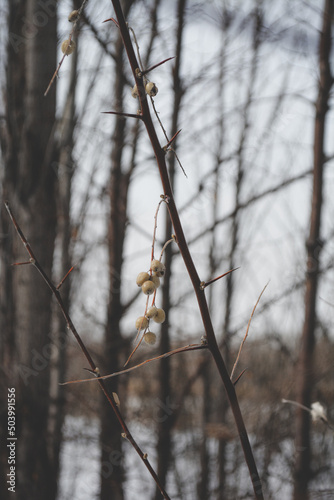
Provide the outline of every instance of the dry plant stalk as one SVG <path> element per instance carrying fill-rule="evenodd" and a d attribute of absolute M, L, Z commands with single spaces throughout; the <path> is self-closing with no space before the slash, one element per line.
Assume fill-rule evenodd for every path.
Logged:
<path fill-rule="evenodd" d="M 255 498 L 259 500 L 263 500 L 262 486 L 239 405 L 234 386 L 228 373 L 217 343 L 204 291 L 201 286 L 202 282 L 199 277 L 188 247 L 175 203 L 169 179 L 165 158 L 166 151 L 160 144 L 151 116 L 144 88 L 145 88 L 143 76 L 131 40 L 130 35 L 119 0 L 112 0 L 118 26 L 128 57 L 138 94 L 140 109 L 138 113 L 146 128 L 157 162 L 165 197 L 168 197 L 168 208 L 178 245 L 194 289 L 201 314 L 206 337 L 207 346 L 213 357 L 226 390 L 240 438 L 253 487 Z"/>
<path fill-rule="evenodd" d="M 147 454 L 142 451 L 128 428 L 115 400 L 114 396 L 110 394 L 103 380 L 99 378 L 100 373 L 90 354 L 76 329 L 64 305 L 58 288 L 51 281 L 42 268 L 34 254 L 32 249 L 20 227 L 14 216 L 8 203 L 9 202 L 5 202 L 5 206 L 16 230 L 30 258 L 28 262 L 16 263 L 14 265 L 32 264 L 38 271 L 53 294 L 63 314 L 67 324 L 67 328 L 71 331 L 79 345 L 90 366 L 90 372 L 96 375 L 97 380 L 111 407 L 116 415 L 122 429 L 122 437 L 128 440 L 138 454 L 154 480 L 162 495 L 167 500 L 171 500 L 161 483 L 156 473 L 147 458 Z M 71 269 L 63 279 L 60 284 L 62 284 L 71 271 Z"/>
<path fill-rule="evenodd" d="M 73 11 L 73 13 L 75 12 L 76 13 L 75 18 L 70 22 L 74 22 L 68 39 L 68 44 L 71 44 L 72 40 L 72 39 L 77 28 L 77 26 L 83 11 L 88 0 L 83 0 L 83 2 L 81 6 L 78 10 L 79 11 Z M 69 53 L 66 52 L 68 51 L 64 51 L 63 55 L 54 73 L 44 94 L 46 97 L 48 93 L 53 84 L 54 81 L 56 77 L 58 77 L 59 72 L 65 58 Z"/>
<path fill-rule="evenodd" d="M 241 352 L 248 336 L 248 334 L 251 322 L 258 304 L 263 294 L 269 283 L 269 281 L 265 286 L 261 292 L 253 309 L 248 322 L 245 335 L 241 343 L 237 356 L 236 360 L 232 369 L 230 378 L 232 379 L 241 355 Z"/>
<path fill-rule="evenodd" d="M 120 372 L 105 376 L 101 376 L 99 371 L 75 327 L 62 301 L 59 289 L 71 271 L 71 269 L 56 288 L 53 284 L 40 265 L 9 207 L 8 203 L 5 204 L 14 226 L 30 257 L 28 262 L 17 263 L 16 265 L 33 264 L 51 290 L 65 318 L 68 328 L 73 334 L 77 341 L 90 366 L 89 370 L 96 377 L 88 380 L 96 380 L 116 415 L 123 431 L 121 435 L 129 441 L 138 454 L 153 478 L 164 499 L 170 498 L 161 483 L 157 475 L 147 459 L 147 454 L 142 452 L 129 430 L 121 414 L 117 403 L 113 395 L 109 393 L 104 383 L 104 379 L 131 371 L 149 362 L 190 350 L 207 349 L 211 352 L 223 383 L 228 397 L 240 438 L 253 487 L 255 498 L 259 500 L 264 500 L 261 483 L 245 426 L 232 380 L 228 373 L 217 343 L 204 291 L 205 287 L 224 276 L 223 275 L 206 282 L 201 281 L 191 256 L 179 217 L 169 180 L 165 157 L 168 149 L 172 149 L 171 145 L 178 133 L 170 141 L 165 133 L 167 145 L 161 148 L 151 116 L 145 91 L 145 75 L 149 71 L 170 59 L 166 59 L 148 70 L 143 69 L 137 60 L 119 0 L 112 0 L 117 19 L 110 18 L 119 30 L 126 50 L 138 93 L 140 108 L 137 114 L 110 112 L 108 113 L 139 119 L 144 123 L 156 158 L 164 193 L 164 197 L 174 229 L 175 234 L 172 239 L 177 242 L 194 289 L 201 315 L 205 332 L 205 342 L 182 347 L 148 360 L 138 365 Z M 84 0 L 79 10 L 79 15 L 73 26 L 69 39 L 70 43 L 80 15 L 88 0 Z M 44 95 L 46 95 L 58 73 L 65 56 L 66 51 L 58 66 Z M 162 126 L 157 113 L 151 96 L 152 106 L 161 126 Z"/>

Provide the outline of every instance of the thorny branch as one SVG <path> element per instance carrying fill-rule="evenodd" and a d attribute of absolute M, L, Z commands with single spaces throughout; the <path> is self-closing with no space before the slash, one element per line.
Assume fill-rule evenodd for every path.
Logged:
<path fill-rule="evenodd" d="M 139 456 L 150 473 L 162 494 L 163 498 L 170 500 L 170 498 L 161 484 L 159 479 L 156 473 L 152 467 L 147 457 L 147 454 L 143 452 L 135 440 L 127 426 L 113 396 L 109 392 L 103 380 L 99 379 L 100 373 L 90 354 L 75 327 L 63 303 L 59 290 L 54 285 L 46 274 L 36 258 L 31 247 L 23 233 L 12 212 L 8 202 L 5 202 L 5 206 L 8 212 L 14 226 L 20 238 L 30 257 L 29 261 L 24 264 L 32 264 L 41 275 L 43 279 L 52 292 L 65 318 L 67 324 L 67 328 L 72 332 L 78 343 L 90 366 L 92 373 L 96 374 L 99 385 L 105 395 L 117 418 L 123 431 L 121 435 L 129 441 Z"/>
<path fill-rule="evenodd" d="M 71 43 L 72 39 L 73 36 L 77 28 L 78 23 L 82 14 L 84 8 L 88 0 L 83 0 L 81 7 L 78 10 L 76 18 L 74 22 L 68 39 L 69 43 Z M 54 73 L 44 94 L 46 97 L 48 93 L 56 77 L 57 77 L 64 60 L 66 56 L 66 51 L 65 51 Z"/>
<path fill-rule="evenodd" d="M 234 386 L 231 380 L 217 343 L 204 291 L 200 288 L 201 281 L 189 251 L 172 192 L 165 160 L 165 151 L 160 145 L 152 120 L 144 89 L 144 83 L 143 78 L 140 74 L 140 67 L 137 60 L 119 0 L 112 0 L 119 28 L 128 57 L 139 95 L 140 107 L 140 112 L 148 134 L 156 158 L 165 195 L 169 200 L 168 206 L 179 248 L 194 288 L 202 318 L 209 349 L 214 359 L 225 387 L 238 430 L 253 487 L 255 498 L 259 500 L 264 499 L 260 479 L 239 405 Z"/>
<path fill-rule="evenodd" d="M 90 382 L 98 380 L 103 380 L 127 373 L 137 369 L 148 363 L 169 357 L 175 354 L 178 354 L 182 352 L 198 350 L 207 348 L 207 344 L 191 344 L 186 346 L 178 348 L 150 359 L 148 359 L 136 365 L 126 369 L 107 375 L 88 379 L 84 379 L 71 381 L 66 382 L 60 385 L 74 384 L 79 383 Z"/>

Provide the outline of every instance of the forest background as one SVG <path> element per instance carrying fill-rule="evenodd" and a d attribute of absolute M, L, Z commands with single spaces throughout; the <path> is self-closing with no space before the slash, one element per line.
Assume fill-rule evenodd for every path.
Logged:
<path fill-rule="evenodd" d="M 268 283 L 256 309 L 235 375 L 247 369 L 235 386 L 262 481 L 265 498 L 332 498 L 334 494 L 333 422 L 334 418 L 333 258 L 334 238 L 332 189 L 334 182 L 333 110 L 331 37 L 334 2 L 253 0 L 208 1 L 124 0 L 122 4 L 128 24 L 134 31 L 144 69 L 170 57 L 174 58 L 147 74 L 160 90 L 150 104 L 162 146 L 181 129 L 166 155 L 171 183 L 189 247 L 201 279 L 206 281 L 235 268 L 239 269 L 206 288 L 213 324 L 227 368 L 231 372 L 255 303 Z M 66 57 L 46 97 L 45 92 L 61 58 L 61 45 L 72 29 L 67 15 L 83 3 L 76 0 L 1 0 L 0 5 L 1 40 L 0 169 L 0 273 L 1 432 L 6 440 L 8 419 L 7 388 L 16 388 L 17 498 L 52 499 L 106 499 L 161 498 L 161 493 L 122 435 L 120 427 L 95 383 L 62 386 L 58 383 L 87 377 L 88 367 L 51 294 L 32 265 L 12 266 L 28 259 L 3 202 L 8 201 L 39 262 L 55 284 L 61 283 L 60 294 L 72 319 L 103 375 L 121 370 L 134 347 L 136 318 L 144 313 L 145 301 L 136 284 L 137 273 L 149 269 L 154 226 L 157 221 L 156 255 L 173 233 L 165 202 L 154 219 L 163 192 L 155 160 L 141 121 L 101 112 L 137 113 L 138 103 L 130 94 L 134 83 L 116 24 L 102 22 L 114 15 L 110 0 L 87 1 L 74 35 L 76 50 Z M 121 410 L 172 499 L 213 499 L 252 498 L 252 490 L 224 388 L 208 353 L 203 349 L 160 360 L 105 382 L 118 395 Z M 175 241 L 163 253 L 167 271 L 157 292 L 157 304 L 166 311 L 166 321 L 153 329 L 159 339 L 154 347 L 141 343 L 128 367 L 175 348 L 205 341 L 196 299 Z M 10 498 L 5 478 L 8 473 L 8 449 L 0 444 L 1 498 Z M 320 416 L 281 399 L 298 402 L 309 409 L 319 401 L 325 412 Z M 63 284 L 61 280 L 75 266 Z"/>

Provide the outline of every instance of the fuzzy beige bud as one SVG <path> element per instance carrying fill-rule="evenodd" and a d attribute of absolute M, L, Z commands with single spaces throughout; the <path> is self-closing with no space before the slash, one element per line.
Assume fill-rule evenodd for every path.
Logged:
<path fill-rule="evenodd" d="M 76 47 L 76 43 L 72 40 L 71 41 L 67 39 L 63 41 L 61 47 L 62 52 L 66 55 L 69 55 L 73 53 Z"/>
<path fill-rule="evenodd" d="M 68 19 L 68 21 L 71 22 L 75 22 L 77 20 L 79 13 L 79 11 L 78 10 L 74 10 L 69 14 Z"/>
<path fill-rule="evenodd" d="M 156 336 L 153 332 L 149 331 L 145 333 L 144 338 L 145 343 L 147 343 L 149 345 L 154 345 L 156 342 Z"/>
<path fill-rule="evenodd" d="M 158 92 L 158 89 L 154 82 L 148 82 L 145 87 L 145 90 L 148 95 L 152 97 L 156 96 Z"/>

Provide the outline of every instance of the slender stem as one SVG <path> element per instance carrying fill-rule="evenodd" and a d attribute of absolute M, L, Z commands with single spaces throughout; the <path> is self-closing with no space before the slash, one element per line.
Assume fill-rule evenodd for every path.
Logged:
<path fill-rule="evenodd" d="M 152 120 L 145 93 L 140 91 L 143 87 L 143 79 L 138 71 L 139 67 L 119 0 L 112 0 L 121 34 L 135 81 L 139 90 L 139 97 L 140 101 L 142 118 L 146 128 L 158 165 L 164 193 L 169 199 L 168 207 L 180 251 L 182 256 L 194 288 L 200 310 L 209 348 L 213 357 L 225 387 L 237 427 L 254 490 L 255 498 L 259 500 L 263 499 L 263 495 L 261 483 L 243 419 L 240 409 L 234 386 L 229 375 L 217 343 L 204 291 L 200 288 L 201 281 L 199 277 L 188 247 L 175 203 L 169 180 L 165 158 L 165 151 L 160 145 Z"/>
<path fill-rule="evenodd" d="M 148 359 L 136 365 L 126 369 L 103 376 L 92 378 L 86 379 L 82 379 L 70 381 L 60 384 L 65 385 L 73 384 L 90 382 L 94 382 L 97 380 L 103 380 L 115 377 L 123 374 L 128 373 L 139 368 L 148 363 L 170 357 L 170 356 L 184 352 L 190 351 L 207 349 L 207 344 L 191 344 L 186 346 L 178 348 L 173 350 L 157 356 L 153 358 Z M 241 374 L 238 378 L 242 375 Z"/>
<path fill-rule="evenodd" d="M 57 288 L 53 284 L 42 268 L 35 256 L 31 247 L 23 233 L 12 212 L 8 202 L 5 202 L 5 206 L 16 230 L 30 257 L 30 262 L 38 271 L 47 285 L 51 290 L 66 320 L 68 329 L 72 332 L 88 362 L 91 368 L 91 371 L 99 375 L 99 370 L 76 329 L 65 307 L 60 294 Z M 165 499 L 170 500 L 170 498 L 162 486 L 158 477 L 147 458 L 147 454 L 143 453 L 128 428 L 123 418 L 113 397 L 109 393 L 103 380 L 98 378 L 97 379 L 99 384 L 115 414 L 120 424 L 123 431 L 122 435 L 129 441 L 140 457 L 153 478 Z"/>
<path fill-rule="evenodd" d="M 258 304 L 263 294 L 269 283 L 269 281 L 265 286 L 261 292 L 253 309 L 251 314 L 247 325 L 246 332 L 239 348 L 239 349 L 236 360 L 233 366 L 230 377 L 232 381 L 232 379 L 235 371 L 240 358 L 241 353 L 244 345 L 248 336 L 248 334 L 251 322 Z"/>

